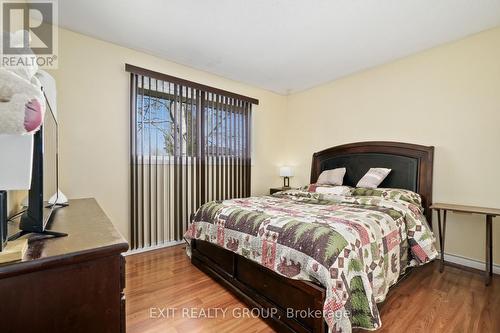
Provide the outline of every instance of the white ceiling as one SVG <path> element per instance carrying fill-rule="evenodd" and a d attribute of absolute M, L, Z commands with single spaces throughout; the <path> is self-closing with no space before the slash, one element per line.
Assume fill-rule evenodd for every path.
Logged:
<path fill-rule="evenodd" d="M 59 0 L 59 23 L 63 27 L 121 45 L 150 53 L 169 60 L 283 94 L 297 92 L 338 78 L 360 70 L 372 67 L 500 25 L 500 0 L 214 0 Z"/>

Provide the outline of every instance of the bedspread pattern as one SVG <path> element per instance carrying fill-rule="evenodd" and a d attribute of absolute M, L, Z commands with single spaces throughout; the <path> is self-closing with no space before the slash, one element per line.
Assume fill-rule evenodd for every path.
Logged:
<path fill-rule="evenodd" d="M 288 278 L 320 282 L 326 289 L 326 299 L 323 314 L 331 332 L 349 332 L 356 327 L 373 330 L 380 327 L 381 323 L 376 303 L 384 300 L 390 286 L 397 282 L 398 278 L 409 265 L 420 265 L 433 259 L 438 255 L 434 246 L 434 237 L 428 226 L 420 206 L 410 202 L 397 199 L 372 196 L 336 196 L 299 190 L 292 190 L 268 196 L 208 202 L 198 210 L 185 236 L 187 240 L 195 238 L 211 242 L 248 258 Z"/>

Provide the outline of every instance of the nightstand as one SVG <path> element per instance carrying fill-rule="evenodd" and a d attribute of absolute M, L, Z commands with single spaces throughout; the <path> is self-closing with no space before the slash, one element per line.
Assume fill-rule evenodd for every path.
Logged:
<path fill-rule="evenodd" d="M 278 188 L 270 188 L 270 195 L 271 195 L 278 192 L 291 189 L 290 187 L 284 188 L 286 187 L 280 187 Z"/>
<path fill-rule="evenodd" d="M 446 216 L 447 211 L 463 213 L 478 214 L 484 215 L 486 218 L 486 238 L 485 255 L 486 259 L 485 276 L 485 285 L 490 285 L 492 274 L 493 255 L 492 246 L 492 222 L 493 218 L 500 215 L 500 209 L 492 208 L 470 206 L 439 203 L 435 203 L 430 206 L 430 208 L 437 211 L 438 219 L 439 239 L 441 254 L 440 272 L 442 272 L 444 267 L 444 249 L 446 226 Z M 443 219 L 441 219 L 441 211 L 443 211 Z M 444 225 L 440 225 L 442 221 Z"/>

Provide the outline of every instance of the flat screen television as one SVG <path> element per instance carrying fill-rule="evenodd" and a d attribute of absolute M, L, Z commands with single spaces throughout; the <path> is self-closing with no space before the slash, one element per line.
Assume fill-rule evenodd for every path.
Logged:
<path fill-rule="evenodd" d="M 58 127 L 57 118 L 45 94 L 46 110 L 43 123 L 39 131 L 34 134 L 33 151 L 33 160 L 31 186 L 28 195 L 28 206 L 25 212 L 22 214 L 19 226 L 21 231 L 8 239 L 11 240 L 29 233 L 36 233 L 51 237 L 66 236 L 66 234 L 49 230 L 51 220 L 57 208 L 67 205 L 58 203 L 58 134 Z"/>

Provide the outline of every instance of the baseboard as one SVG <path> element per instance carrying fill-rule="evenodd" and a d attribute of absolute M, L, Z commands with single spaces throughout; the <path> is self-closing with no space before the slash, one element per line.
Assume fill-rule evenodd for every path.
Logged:
<path fill-rule="evenodd" d="M 185 241 L 174 241 L 170 242 L 167 242 L 153 246 L 142 248 L 130 250 L 126 251 L 128 252 L 123 253 L 124 256 L 132 255 L 141 253 L 146 252 L 157 250 L 164 248 L 170 247 L 182 244 L 185 244 Z"/>
<path fill-rule="evenodd" d="M 464 266 L 483 271 L 485 270 L 485 262 L 474 259 L 456 255 L 445 253 L 444 257 L 445 261 Z M 496 264 L 493 264 L 493 273 L 495 274 L 499 274 L 500 276 L 500 265 Z"/>

